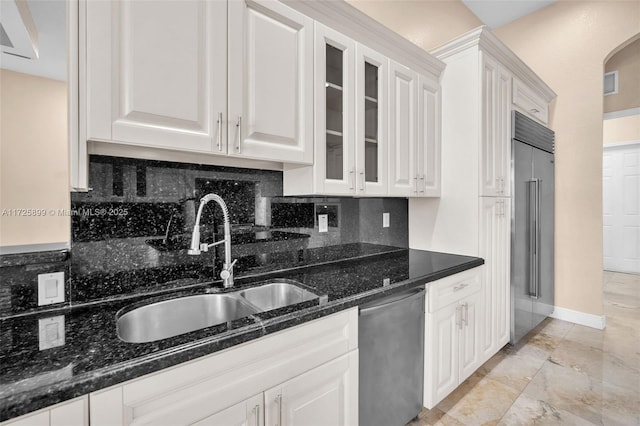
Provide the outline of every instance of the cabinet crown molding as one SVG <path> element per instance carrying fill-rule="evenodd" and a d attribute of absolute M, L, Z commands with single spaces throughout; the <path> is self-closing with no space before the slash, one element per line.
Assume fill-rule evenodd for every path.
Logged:
<path fill-rule="evenodd" d="M 477 48 L 489 54 L 504 65 L 519 79 L 532 89 L 548 103 L 555 99 L 557 95 L 534 71 L 485 26 L 480 26 L 429 52 L 439 59 L 444 60 L 454 55 L 472 48 Z"/>
<path fill-rule="evenodd" d="M 400 63 L 424 74 L 430 74 L 438 79 L 446 66 L 444 62 L 369 16 L 343 0 L 310 1 L 306 0 L 279 0 L 283 3 L 321 23 L 386 56 Z"/>

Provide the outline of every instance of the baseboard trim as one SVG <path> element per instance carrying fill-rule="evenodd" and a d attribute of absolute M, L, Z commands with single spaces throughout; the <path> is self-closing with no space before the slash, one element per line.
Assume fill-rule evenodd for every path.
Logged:
<path fill-rule="evenodd" d="M 602 330 L 606 327 L 606 317 L 603 315 L 600 316 L 583 312 L 555 306 L 553 311 L 550 317 L 597 329 Z"/>

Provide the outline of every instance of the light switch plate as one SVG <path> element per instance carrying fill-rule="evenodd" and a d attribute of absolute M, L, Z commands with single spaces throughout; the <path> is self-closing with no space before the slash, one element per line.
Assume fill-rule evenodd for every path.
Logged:
<path fill-rule="evenodd" d="M 390 284 L 390 278 L 384 278 L 383 281 L 383 287 L 389 286 Z"/>
<path fill-rule="evenodd" d="M 383 226 L 384 228 L 388 228 L 390 225 L 390 214 L 388 213 L 383 213 Z"/>
<path fill-rule="evenodd" d="M 41 274 L 38 275 L 38 306 L 64 302 L 65 300 L 65 281 L 64 272 L 55 272 L 57 273 Z"/>
<path fill-rule="evenodd" d="M 328 215 L 326 214 L 321 214 L 319 215 L 318 216 L 318 222 L 319 232 L 328 232 Z"/>
<path fill-rule="evenodd" d="M 65 343 L 65 315 L 61 315 L 57 316 L 39 319 L 39 350 L 44 350 L 56 347 L 63 346 Z"/>

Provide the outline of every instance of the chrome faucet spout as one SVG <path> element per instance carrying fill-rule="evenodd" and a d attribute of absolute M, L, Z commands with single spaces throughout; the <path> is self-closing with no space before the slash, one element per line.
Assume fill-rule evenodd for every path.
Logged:
<path fill-rule="evenodd" d="M 230 224 L 228 210 L 226 204 L 222 198 L 216 194 L 211 193 L 202 197 L 198 210 L 194 227 L 190 247 L 187 254 L 194 255 L 199 255 L 202 251 L 206 251 L 213 246 L 224 243 L 225 251 L 225 258 L 223 268 L 220 274 L 225 288 L 232 287 L 234 282 L 233 275 L 233 268 L 237 260 L 231 261 L 231 241 Z M 224 240 L 208 244 L 200 244 L 200 234 L 199 227 L 203 208 L 209 201 L 214 201 L 219 205 L 223 212 L 224 228 Z"/>

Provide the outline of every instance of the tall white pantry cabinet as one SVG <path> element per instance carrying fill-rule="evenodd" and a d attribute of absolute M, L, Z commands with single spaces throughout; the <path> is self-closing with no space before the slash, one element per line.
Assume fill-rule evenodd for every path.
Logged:
<path fill-rule="evenodd" d="M 442 173 L 441 198 L 437 200 L 413 199 L 409 200 L 410 248 L 449 252 L 481 257 L 485 260 L 479 300 L 475 307 L 480 330 L 478 335 L 469 338 L 478 339 L 481 363 L 487 360 L 509 342 L 511 319 L 510 296 L 511 196 L 511 112 L 517 110 L 544 124 L 548 122 L 548 104 L 556 95 L 538 76 L 485 27 L 480 27 L 430 52 L 447 64 L 441 80 L 442 94 Z M 433 392 L 425 396 L 425 407 L 431 408 L 447 395 L 447 386 L 432 385 Z M 436 364 L 432 364 L 435 371 L 425 373 L 427 380 L 431 372 L 437 378 Z M 438 343 L 426 341 L 426 346 Z"/>

